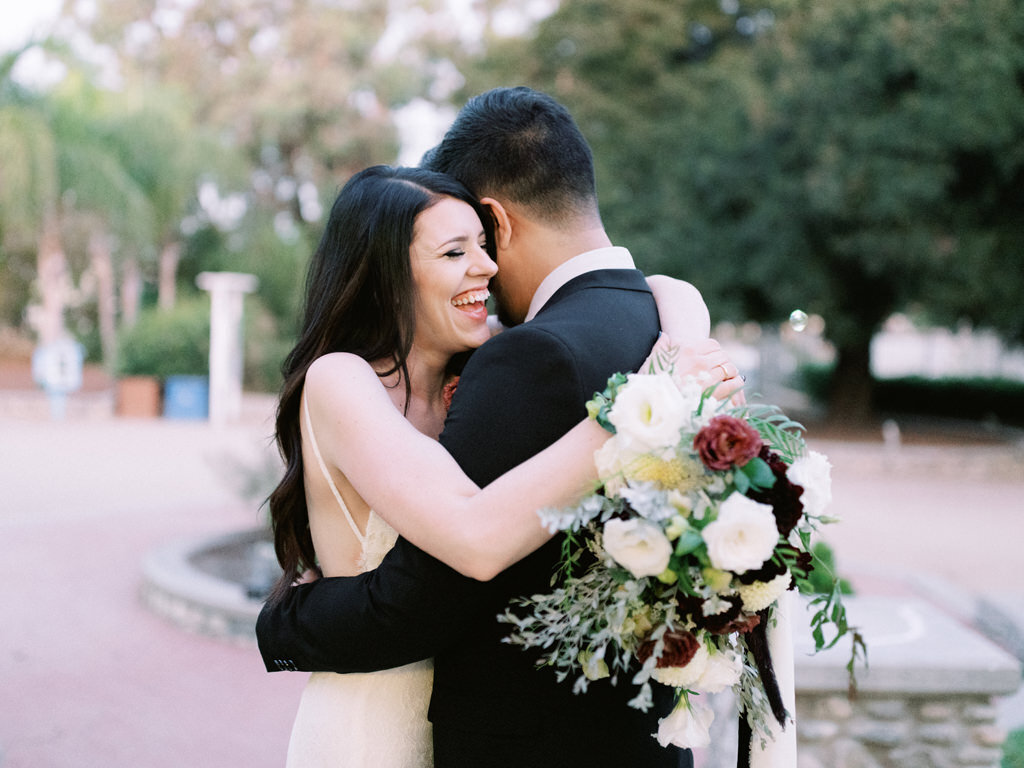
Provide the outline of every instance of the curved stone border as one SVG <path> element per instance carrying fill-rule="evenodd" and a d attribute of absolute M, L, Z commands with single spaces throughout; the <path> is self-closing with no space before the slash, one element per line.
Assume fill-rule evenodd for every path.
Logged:
<path fill-rule="evenodd" d="M 248 643 L 255 643 L 255 622 L 263 603 L 262 599 L 255 599 L 247 595 L 245 585 L 240 581 L 217 576 L 196 566 L 197 559 L 217 549 L 245 547 L 263 539 L 265 533 L 261 530 L 251 530 L 221 536 L 183 539 L 160 546 L 147 555 L 143 563 L 143 580 L 140 590 L 141 601 L 152 611 L 186 630 L 208 636 Z"/>

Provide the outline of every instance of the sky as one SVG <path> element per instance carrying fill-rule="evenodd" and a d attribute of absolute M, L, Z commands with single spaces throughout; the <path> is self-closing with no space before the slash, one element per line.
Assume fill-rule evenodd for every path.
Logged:
<path fill-rule="evenodd" d="M 61 0 L 31 0 L 27 3 L 20 0 L 7 0 L 3 3 L 4 7 L 0 14 L 0 51 L 7 51 L 16 47 L 30 38 L 34 32 L 41 31 L 58 16 Z"/>

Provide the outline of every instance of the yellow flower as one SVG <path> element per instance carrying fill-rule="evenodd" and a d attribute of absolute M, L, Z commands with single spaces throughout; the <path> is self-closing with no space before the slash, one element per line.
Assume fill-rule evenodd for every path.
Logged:
<path fill-rule="evenodd" d="M 632 461 L 626 469 L 627 476 L 635 481 L 652 483 L 663 489 L 686 492 L 701 487 L 705 480 L 705 474 L 701 465 L 697 462 L 686 458 L 674 457 L 670 459 L 662 459 L 649 454 L 642 454 Z"/>
<path fill-rule="evenodd" d="M 690 498 L 683 493 L 676 489 L 671 489 L 668 494 L 668 502 L 677 509 L 682 517 L 686 518 L 690 516 L 693 510 L 693 504 Z"/>
<path fill-rule="evenodd" d="M 670 520 L 669 524 L 665 529 L 665 534 L 671 542 L 679 538 L 690 526 L 687 520 L 680 515 L 676 515 Z"/>
<path fill-rule="evenodd" d="M 581 665 L 584 676 L 589 680 L 593 681 L 611 676 L 610 672 L 607 664 L 602 657 L 597 657 L 592 651 L 581 651 L 578 658 Z"/>
<path fill-rule="evenodd" d="M 644 606 L 643 610 L 633 615 L 632 619 L 634 623 L 634 634 L 639 637 L 645 636 L 654 628 L 649 616 L 650 610 L 649 606 Z"/>
<path fill-rule="evenodd" d="M 710 567 L 706 567 L 702 569 L 702 576 L 706 584 L 716 593 L 721 593 L 729 591 L 732 578 L 732 574 L 728 572 Z"/>
<path fill-rule="evenodd" d="M 678 579 L 678 574 L 670 568 L 666 568 L 662 573 L 657 576 L 659 581 L 667 585 L 674 584 Z"/>

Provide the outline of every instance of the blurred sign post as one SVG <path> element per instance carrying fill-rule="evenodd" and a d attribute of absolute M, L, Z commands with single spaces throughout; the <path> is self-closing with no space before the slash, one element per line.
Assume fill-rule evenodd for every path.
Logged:
<path fill-rule="evenodd" d="M 65 418 L 67 395 L 81 388 L 84 355 L 82 345 L 67 337 L 60 337 L 54 341 L 38 346 L 34 351 L 32 361 L 32 372 L 34 381 L 46 392 L 49 400 L 51 417 L 57 420 Z"/>
<path fill-rule="evenodd" d="M 210 379 L 209 388 L 209 420 L 215 424 L 224 424 L 239 419 L 241 412 L 243 361 L 243 299 L 245 294 L 255 291 L 258 285 L 258 279 L 250 274 L 228 272 L 202 272 L 195 278 L 198 287 L 211 293 L 211 334 L 209 364 Z"/>

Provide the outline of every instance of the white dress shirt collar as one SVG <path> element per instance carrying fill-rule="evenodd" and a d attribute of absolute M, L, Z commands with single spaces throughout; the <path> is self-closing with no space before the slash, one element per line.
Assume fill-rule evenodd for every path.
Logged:
<path fill-rule="evenodd" d="M 604 269 L 636 269 L 629 250 L 623 247 L 610 246 L 582 253 L 564 262 L 550 272 L 538 287 L 531 301 L 525 321 L 531 320 L 560 288 L 573 279 L 588 272 Z"/>

